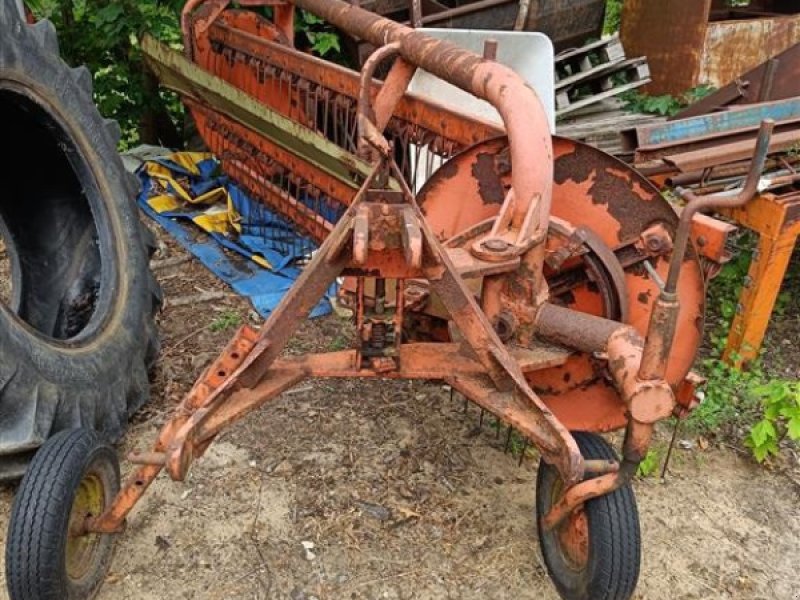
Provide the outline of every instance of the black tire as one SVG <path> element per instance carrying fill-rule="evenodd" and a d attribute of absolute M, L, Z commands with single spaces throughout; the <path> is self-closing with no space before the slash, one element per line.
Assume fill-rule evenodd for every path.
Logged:
<path fill-rule="evenodd" d="M 29 26 L 20 19 L 15 0 L 0 0 L 0 123 L 8 149 L 0 166 L 4 192 L 0 200 L 0 231 L 6 250 L 6 267 L 14 281 L 6 305 L 0 300 L 0 480 L 19 478 L 32 454 L 51 434 L 68 428 L 87 427 L 103 431 L 113 441 L 123 435 L 128 419 L 149 397 L 148 368 L 157 355 L 158 343 L 154 317 L 160 305 L 160 290 L 147 265 L 154 241 L 140 221 L 135 196 L 138 186 L 134 176 L 126 172 L 118 155 L 119 126 L 101 117 L 92 101 L 92 75 L 83 67 L 71 69 L 59 58 L 56 32 L 48 20 Z"/>
<path fill-rule="evenodd" d="M 541 521 L 560 494 L 561 480 L 556 469 L 542 461 L 538 469 L 536 497 L 537 523 L 542 554 L 549 574 L 562 598 L 566 600 L 627 600 L 632 597 L 638 580 L 641 556 L 641 542 L 638 511 L 633 490 L 629 484 L 607 495 L 587 501 L 584 506 L 584 533 L 588 533 L 588 542 L 581 553 L 565 547 L 559 529 L 548 532 L 543 530 Z M 602 437 L 592 433 L 578 432 L 573 435 L 585 459 L 617 459 L 615 452 Z M 570 527 L 566 522 L 559 527 Z"/>
<path fill-rule="evenodd" d="M 94 596 L 104 579 L 111 561 L 115 539 L 115 534 L 85 534 L 81 536 L 70 536 L 70 526 L 108 507 L 119 490 L 120 478 L 119 465 L 114 448 L 102 441 L 97 433 L 88 429 L 76 429 L 61 432 L 50 438 L 35 455 L 23 479 L 15 499 L 6 540 L 6 579 L 10 600 L 85 600 Z"/>

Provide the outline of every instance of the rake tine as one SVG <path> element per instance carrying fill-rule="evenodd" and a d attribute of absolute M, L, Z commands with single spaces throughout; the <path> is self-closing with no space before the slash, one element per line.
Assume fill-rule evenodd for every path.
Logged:
<path fill-rule="evenodd" d="M 512 432 L 512 427 L 508 425 L 504 450 L 504 454 L 508 452 L 510 447 Z"/>
<path fill-rule="evenodd" d="M 450 395 L 450 401 L 453 401 L 454 399 L 454 388 L 451 386 L 449 391 Z"/>
<path fill-rule="evenodd" d="M 660 479 L 664 479 L 666 474 L 672 453 L 677 437 L 681 420 L 676 418 L 675 426 L 673 432 L 672 436 L 666 456 L 662 467 Z"/>
<path fill-rule="evenodd" d="M 496 432 L 496 440 L 498 440 L 500 436 L 501 424 L 499 418 L 496 418 L 496 424 L 495 422 Z"/>
<path fill-rule="evenodd" d="M 518 467 L 521 467 L 525 458 L 527 450 L 529 446 L 529 443 L 527 439 L 525 439 L 522 451 L 521 451 L 518 463 Z"/>
<path fill-rule="evenodd" d="M 479 429 L 482 429 L 484 418 L 485 413 L 485 409 L 481 408 L 479 420 Z"/>

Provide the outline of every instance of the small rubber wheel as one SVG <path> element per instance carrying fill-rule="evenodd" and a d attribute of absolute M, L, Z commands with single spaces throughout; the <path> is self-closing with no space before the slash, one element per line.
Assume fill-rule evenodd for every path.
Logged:
<path fill-rule="evenodd" d="M 111 560 L 115 539 L 113 534 L 81 533 L 82 525 L 87 517 L 99 515 L 109 506 L 120 487 L 119 463 L 114 449 L 90 429 L 74 429 L 60 432 L 49 439 L 36 453 L 22 481 L 14 501 L 6 545 L 6 578 L 10 600 L 56 600 L 89 599 L 95 595 L 105 577 Z"/>
<path fill-rule="evenodd" d="M 556 469 L 542 460 L 538 469 L 536 497 L 537 523 L 541 549 L 548 572 L 562 598 L 566 600 L 629 600 L 633 594 L 638 580 L 641 555 L 641 541 L 638 512 L 633 489 L 627 485 L 609 494 L 588 501 L 553 531 L 543 531 L 542 519 L 563 494 L 563 483 Z M 577 432 L 573 435 L 585 459 L 617 459 L 615 452 L 603 438 L 593 433 Z"/>

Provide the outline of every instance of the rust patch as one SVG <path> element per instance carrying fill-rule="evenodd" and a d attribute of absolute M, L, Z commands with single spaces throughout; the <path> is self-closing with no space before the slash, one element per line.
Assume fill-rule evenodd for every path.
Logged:
<path fill-rule="evenodd" d="M 646 292 L 640 292 L 637 297 L 638 302 L 645 305 L 649 303 L 651 295 L 651 290 L 647 290 Z"/>
<path fill-rule="evenodd" d="M 648 186 L 637 174 L 623 163 L 587 145 L 575 144 L 572 151 L 557 158 L 554 164 L 554 181 L 559 185 L 570 181 L 579 184 L 591 184 L 588 193 L 593 204 L 606 207 L 609 213 L 619 224 L 618 242 L 627 242 L 640 234 L 646 227 L 655 222 L 662 222 L 672 232 L 677 225 L 677 217 L 661 198 L 657 190 Z"/>
<path fill-rule="evenodd" d="M 560 156 L 554 163 L 554 179 L 557 184 L 563 184 L 570 180 L 578 183 L 582 183 L 588 179 L 595 169 L 596 162 L 594 159 L 594 152 L 581 145 L 576 144 L 573 152 Z"/>
<path fill-rule="evenodd" d="M 476 159 L 472 166 L 472 175 L 478 183 L 480 196 L 484 204 L 495 204 L 502 205 L 505 195 L 504 187 L 501 179 L 495 169 L 495 162 L 494 155 L 486 152 L 477 153 Z"/>
<path fill-rule="evenodd" d="M 620 242 L 628 241 L 639 236 L 642 231 L 650 224 L 663 218 L 664 212 L 662 206 L 646 197 L 641 196 L 635 193 L 629 180 L 611 169 L 601 169 L 596 172 L 594 183 L 590 189 L 591 199 L 593 203 L 607 206 L 608 212 L 620 223 L 619 238 Z"/>

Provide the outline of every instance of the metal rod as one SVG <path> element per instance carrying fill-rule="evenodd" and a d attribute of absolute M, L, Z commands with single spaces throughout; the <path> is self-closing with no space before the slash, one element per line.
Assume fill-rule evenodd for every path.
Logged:
<path fill-rule="evenodd" d="M 671 457 L 677 437 L 679 429 L 681 423 L 681 419 L 676 418 L 676 422 L 673 431 L 667 453 L 662 468 L 660 478 L 664 479 Z"/>
<path fill-rule="evenodd" d="M 700 197 L 696 196 L 692 191 L 679 188 L 678 192 L 688 203 L 682 211 L 667 279 L 664 288 L 665 294 L 672 294 L 676 292 L 679 275 L 688 243 L 692 220 L 695 214 L 721 208 L 733 208 L 743 206 L 753 198 L 758 191 L 759 180 L 769 151 L 769 144 L 775 124 L 773 119 L 766 119 L 761 122 L 754 155 L 743 190 L 735 197 L 719 195 Z"/>
<path fill-rule="evenodd" d="M 422 27 L 422 17 L 423 19 L 422 11 L 421 0 L 411 0 L 411 23 L 414 28 L 418 28 Z"/>

